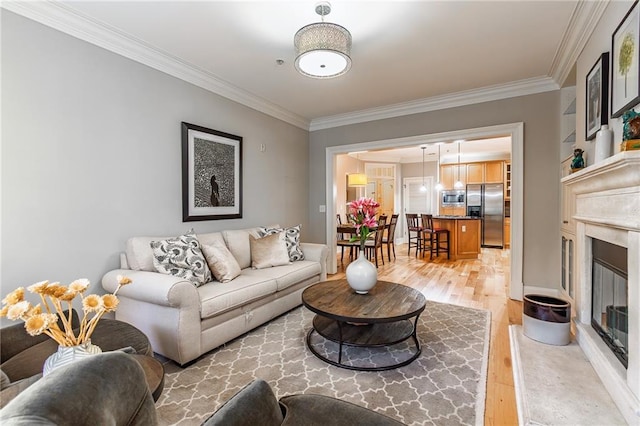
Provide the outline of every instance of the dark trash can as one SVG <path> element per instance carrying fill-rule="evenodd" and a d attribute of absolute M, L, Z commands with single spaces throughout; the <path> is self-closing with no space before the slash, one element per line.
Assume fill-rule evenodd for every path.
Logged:
<path fill-rule="evenodd" d="M 567 345 L 570 341 L 570 331 L 571 303 L 556 297 L 534 294 L 524 296 L 523 309 L 523 331 L 524 335 L 532 339 L 543 343 L 555 345 Z"/>

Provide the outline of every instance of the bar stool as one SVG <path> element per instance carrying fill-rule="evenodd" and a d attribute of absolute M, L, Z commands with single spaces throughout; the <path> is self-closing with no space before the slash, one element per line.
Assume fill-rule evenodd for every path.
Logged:
<path fill-rule="evenodd" d="M 447 259 L 450 259 L 450 250 L 449 246 L 450 236 L 449 230 L 441 228 L 435 228 L 433 224 L 433 216 L 430 214 L 422 214 L 422 221 L 423 245 L 426 250 L 427 238 L 429 242 L 430 260 L 433 258 L 433 253 L 435 252 L 437 257 L 441 253 L 447 252 Z M 446 235 L 446 240 L 441 240 L 441 235 Z"/>
<path fill-rule="evenodd" d="M 390 255 L 391 257 L 391 250 L 393 250 L 394 259 L 396 258 L 395 251 L 395 231 L 399 215 L 394 213 L 391 217 L 389 225 L 387 228 L 387 232 L 386 237 L 383 237 L 382 243 L 386 245 L 387 249 L 387 253 L 389 261 L 391 260 Z"/>
<path fill-rule="evenodd" d="M 406 213 L 406 217 L 408 230 L 408 255 L 410 255 L 410 251 L 412 247 L 416 247 L 416 256 L 417 258 L 418 252 L 422 250 L 422 238 L 421 227 L 419 221 L 418 214 Z"/>

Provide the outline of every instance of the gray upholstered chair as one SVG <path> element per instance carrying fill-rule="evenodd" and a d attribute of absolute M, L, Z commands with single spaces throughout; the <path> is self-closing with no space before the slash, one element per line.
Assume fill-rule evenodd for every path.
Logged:
<path fill-rule="evenodd" d="M 134 358 L 122 352 L 115 351 L 92 356 L 58 368 L 36 382 L 18 395 L 0 411 L 0 422 L 3 426 L 30 425 L 153 425 L 158 423 L 154 402 L 146 381 L 143 369 Z"/>
<path fill-rule="evenodd" d="M 284 425 L 297 426 L 301 425 L 310 426 L 341 426 L 345 425 L 354 426 L 395 426 L 403 424 L 384 415 L 339 399 L 320 395 L 300 394 L 282 397 L 278 402 L 269 385 L 264 380 L 254 380 L 230 399 L 211 416 L 205 421 L 204 426 L 269 426 Z"/>

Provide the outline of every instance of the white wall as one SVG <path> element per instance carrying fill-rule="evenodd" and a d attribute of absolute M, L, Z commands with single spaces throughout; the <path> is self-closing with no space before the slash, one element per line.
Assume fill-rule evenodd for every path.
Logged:
<path fill-rule="evenodd" d="M 12 289 L 46 279 L 67 283 L 76 278 L 85 277 L 91 279 L 93 291 L 101 292 L 100 281 L 104 273 L 119 266 L 118 258 L 127 238 L 140 235 L 169 236 L 180 234 L 191 228 L 200 233 L 275 223 L 286 225 L 303 224 L 303 240 L 308 229 L 307 191 L 308 185 L 308 132 L 65 34 L 2 10 L 2 146 L 1 285 L 2 297 Z M 181 191 L 181 120 L 243 137 L 243 219 L 182 223 Z M 266 144 L 266 152 L 259 152 L 259 144 Z"/>

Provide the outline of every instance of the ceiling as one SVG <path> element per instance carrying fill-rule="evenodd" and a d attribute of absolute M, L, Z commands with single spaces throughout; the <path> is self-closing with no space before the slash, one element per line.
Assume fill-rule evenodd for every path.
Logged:
<path fill-rule="evenodd" d="M 348 153 L 348 155 L 363 161 L 394 163 L 408 163 L 421 162 L 424 146 L 424 162 L 454 163 L 458 161 L 458 153 L 460 162 L 470 162 L 501 159 L 509 159 L 511 154 L 511 137 L 497 137 L 478 140 L 446 141 L 409 147 L 385 149 L 372 151 Z"/>
<path fill-rule="evenodd" d="M 395 115 L 414 112 L 414 107 L 430 100 L 441 102 L 456 93 L 460 102 L 467 102 L 477 90 L 494 93 L 525 88 L 530 91 L 556 90 L 567 77 L 581 48 L 574 35 L 585 8 L 595 8 L 595 2 L 563 1 L 485 1 L 477 0 L 455 1 L 332 1 L 332 12 L 325 20 L 345 26 L 353 34 L 352 69 L 345 75 L 334 79 L 320 80 L 302 76 L 294 69 L 293 35 L 300 27 L 320 20 L 314 10 L 316 1 L 299 0 L 295 1 L 114 1 L 4 2 L 1 6 L 187 80 L 255 108 L 312 130 L 330 117 L 349 117 L 366 121 L 363 113 L 395 110 Z"/>

